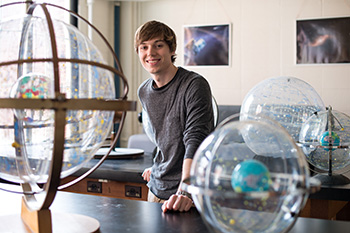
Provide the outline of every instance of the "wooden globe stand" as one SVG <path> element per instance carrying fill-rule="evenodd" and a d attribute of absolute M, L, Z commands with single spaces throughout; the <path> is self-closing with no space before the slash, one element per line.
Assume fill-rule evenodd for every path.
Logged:
<path fill-rule="evenodd" d="M 26 205 L 25 201 L 23 199 L 22 201 L 21 218 L 23 222 L 15 225 L 19 226 L 22 225 L 22 230 L 17 228 L 15 232 L 24 233 L 32 232 L 35 233 L 39 233 L 72 232 L 80 233 L 81 232 L 98 232 L 100 227 L 99 222 L 95 219 L 87 216 L 75 214 L 59 213 L 53 213 L 48 209 L 43 209 L 36 211 L 31 211 Z M 10 230 L 14 230 L 12 226 Z M 24 227 L 25 231 L 22 231 Z"/>
<path fill-rule="evenodd" d="M 31 211 L 27 206 L 24 199 L 22 199 L 21 212 L 21 217 L 23 221 L 30 230 L 35 233 L 44 232 L 52 233 L 52 224 L 51 211 L 48 209 L 43 209 L 35 211 Z"/>
<path fill-rule="evenodd" d="M 25 201 L 22 198 L 21 211 L 21 215 L 14 215 L 0 216 L 0 232 L 32 233 L 50 233 L 67 232 L 71 233 L 94 232 L 99 232 L 100 224 L 96 219 L 86 216 L 77 214 L 67 213 L 61 213 L 51 212 L 50 209 L 43 209 L 36 211 L 31 211 L 26 205 Z"/>

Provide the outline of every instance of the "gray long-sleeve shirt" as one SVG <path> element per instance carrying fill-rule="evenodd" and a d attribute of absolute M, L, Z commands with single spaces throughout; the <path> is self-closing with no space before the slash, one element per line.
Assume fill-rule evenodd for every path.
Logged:
<path fill-rule="evenodd" d="M 138 94 L 143 110 L 143 114 L 148 114 L 150 126 L 154 134 L 154 140 L 158 148 L 158 152 L 154 159 L 154 163 L 152 167 L 151 179 L 148 186 L 153 193 L 158 197 L 162 199 L 167 199 L 176 192 L 181 179 L 183 159 L 188 158 L 193 158 L 195 152 L 200 144 L 214 128 L 214 120 L 212 104 L 212 97 L 210 87 L 208 83 L 203 77 L 198 74 L 179 67 L 178 71 L 172 80 L 166 85 L 160 88 L 153 88 L 153 79 L 150 78 L 141 84 L 138 90 Z"/>

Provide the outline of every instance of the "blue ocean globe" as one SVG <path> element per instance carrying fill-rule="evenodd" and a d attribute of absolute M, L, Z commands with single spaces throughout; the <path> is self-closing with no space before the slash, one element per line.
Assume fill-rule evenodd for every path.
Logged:
<path fill-rule="evenodd" d="M 270 178 L 270 174 L 267 168 L 263 163 L 256 160 L 245 160 L 236 166 L 232 173 L 231 179 L 231 183 L 233 188 L 235 192 L 240 193 L 251 192 L 268 191 L 270 183 L 271 183 Z"/>
<path fill-rule="evenodd" d="M 334 150 L 336 149 L 332 146 L 336 147 L 340 145 L 340 138 L 337 133 L 336 133 L 333 131 L 325 131 L 320 137 L 320 145 L 325 148 L 323 149 L 327 151 L 330 150 Z M 333 148 L 329 148 L 330 147 L 331 147 Z"/>

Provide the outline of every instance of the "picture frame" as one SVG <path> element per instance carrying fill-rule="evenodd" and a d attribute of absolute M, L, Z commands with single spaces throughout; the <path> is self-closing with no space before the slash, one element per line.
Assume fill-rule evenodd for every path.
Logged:
<path fill-rule="evenodd" d="M 183 26 L 184 30 L 183 56 L 184 66 L 230 66 L 231 36 L 231 24 L 227 23 L 228 24 L 220 24 L 198 25 L 187 25 Z"/>
<path fill-rule="evenodd" d="M 338 17 L 336 18 L 303 19 L 301 19 L 296 21 L 296 64 L 325 64 L 346 63 L 350 63 L 350 17 Z"/>

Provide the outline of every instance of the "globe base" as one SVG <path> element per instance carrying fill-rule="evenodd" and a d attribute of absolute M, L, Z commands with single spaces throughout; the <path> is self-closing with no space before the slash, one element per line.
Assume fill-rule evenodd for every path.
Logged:
<path fill-rule="evenodd" d="M 36 233 L 47 232 L 52 233 L 52 226 L 51 211 L 48 209 L 44 209 L 36 211 L 32 211 L 28 209 L 26 204 L 23 198 L 22 197 L 21 217 L 23 222 L 32 232 Z"/>
<path fill-rule="evenodd" d="M 318 174 L 313 177 L 317 179 L 321 182 L 321 185 L 331 185 L 329 186 L 343 185 L 350 184 L 350 179 L 345 176 L 341 174 L 334 174 L 330 175 L 326 174 Z"/>
<path fill-rule="evenodd" d="M 4 216 L 0 216 L 0 232 L 33 233 L 45 233 L 68 232 L 76 233 L 85 232 L 99 232 L 100 227 L 100 223 L 96 219 L 86 216 L 77 214 L 65 213 L 53 213 L 48 209 L 37 211 L 31 211 L 26 208 L 25 203 L 22 203 L 22 211 L 21 215 L 17 215 L 19 214 Z"/>

